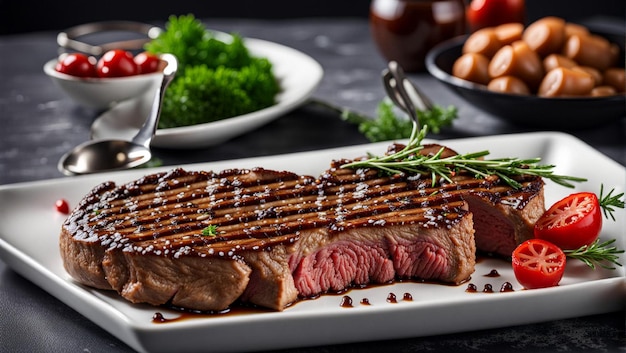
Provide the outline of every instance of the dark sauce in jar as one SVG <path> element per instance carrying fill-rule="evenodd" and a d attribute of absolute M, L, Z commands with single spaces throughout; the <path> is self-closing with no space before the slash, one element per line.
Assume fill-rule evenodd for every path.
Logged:
<path fill-rule="evenodd" d="M 371 34 L 383 57 L 389 61 L 394 60 L 406 71 L 413 72 L 423 71 L 425 67 L 425 57 L 429 50 L 437 44 L 448 39 L 461 35 L 466 32 L 465 17 L 465 5 L 463 0 L 373 0 L 370 6 L 369 19 Z"/>

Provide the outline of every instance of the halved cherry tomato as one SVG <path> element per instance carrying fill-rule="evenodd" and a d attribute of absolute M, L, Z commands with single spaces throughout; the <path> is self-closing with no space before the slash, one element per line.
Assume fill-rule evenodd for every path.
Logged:
<path fill-rule="evenodd" d="M 132 53 L 124 50 L 116 49 L 107 52 L 97 61 L 97 73 L 99 77 L 121 77 L 135 75 L 139 73 L 139 69 L 134 60 Z"/>
<path fill-rule="evenodd" d="M 558 285 L 564 273 L 566 262 L 566 256 L 562 250 L 556 245 L 544 240 L 538 239 L 530 239 L 520 244 L 512 253 L 512 264 L 515 277 L 522 286 L 527 289 L 544 288 Z"/>
<path fill-rule="evenodd" d="M 160 60 L 158 56 L 154 54 L 147 52 L 143 52 L 138 54 L 134 58 L 134 60 L 137 65 L 139 69 L 139 73 L 142 74 L 156 72 L 159 66 Z"/>
<path fill-rule="evenodd" d="M 70 209 L 69 204 L 65 199 L 58 199 L 55 203 L 55 207 L 58 212 L 65 214 L 69 214 Z"/>
<path fill-rule="evenodd" d="M 535 238 L 543 239 L 553 243 L 565 250 L 573 250 L 592 243 L 597 239 L 602 227 L 602 212 L 597 195 L 589 192 L 581 192 L 572 194 L 560 200 L 550 207 L 536 222 L 534 228 L 534 234 Z"/>
<path fill-rule="evenodd" d="M 473 32 L 481 28 L 496 26 L 502 24 L 515 22 L 524 23 L 525 17 L 525 0 L 472 0 L 466 10 L 466 16 L 471 32 Z"/>
<path fill-rule="evenodd" d="M 55 66 L 55 70 L 62 73 L 78 77 L 96 77 L 95 58 L 89 57 L 86 55 L 79 53 L 71 53 L 69 54 L 64 54 L 60 56 L 58 61 Z"/>

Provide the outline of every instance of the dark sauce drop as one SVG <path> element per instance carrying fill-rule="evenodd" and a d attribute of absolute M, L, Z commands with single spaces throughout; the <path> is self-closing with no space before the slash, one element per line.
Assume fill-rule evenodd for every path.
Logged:
<path fill-rule="evenodd" d="M 341 301 L 340 306 L 344 308 L 352 308 L 353 306 L 353 301 L 351 297 L 347 296 L 343 296 Z"/>
<path fill-rule="evenodd" d="M 492 269 L 489 274 L 485 275 L 485 277 L 500 277 L 500 275 L 496 269 Z"/>
<path fill-rule="evenodd" d="M 413 301 L 413 298 L 411 294 L 407 292 L 403 294 L 403 301 Z"/>
<path fill-rule="evenodd" d="M 395 294 L 393 293 L 389 293 L 389 296 L 388 294 L 386 301 L 387 299 L 387 302 L 395 304 L 396 302 L 397 304 L 397 298 Z"/>
<path fill-rule="evenodd" d="M 185 313 L 173 318 L 165 318 L 162 313 L 158 312 L 157 312 L 153 315 L 152 320 L 152 322 L 157 324 L 161 324 L 175 322 L 184 320 L 193 316 L 193 314 Z"/>
<path fill-rule="evenodd" d="M 360 303 L 360 304 L 365 305 L 371 305 L 371 304 L 368 298 L 363 298 Z"/>
<path fill-rule="evenodd" d="M 503 293 L 504 292 L 512 292 L 514 291 L 513 286 L 510 282 L 504 282 L 501 287 L 499 291 L 499 292 Z M 469 293 L 476 293 L 477 291 L 477 287 L 474 283 L 469 283 L 465 291 Z M 490 284 L 485 284 L 483 289 L 482 292 L 485 293 L 494 293 L 493 286 Z"/>
<path fill-rule="evenodd" d="M 163 317 L 162 313 L 158 312 L 157 312 L 153 315 L 152 320 L 152 322 L 157 323 L 164 323 L 168 321 L 168 320 Z"/>
<path fill-rule="evenodd" d="M 163 307 L 168 310 L 175 310 L 178 314 L 178 316 L 171 318 L 167 318 L 160 312 L 155 312 L 152 318 L 153 323 L 158 324 L 169 323 L 191 319 L 206 318 L 214 318 L 228 316 L 234 316 L 256 314 L 274 312 L 273 310 L 248 304 L 239 303 L 220 311 L 208 311 L 192 310 L 170 305 L 164 305 Z"/>
<path fill-rule="evenodd" d="M 512 284 L 509 282 L 504 282 L 501 287 L 500 292 L 513 292 L 514 290 Z"/>

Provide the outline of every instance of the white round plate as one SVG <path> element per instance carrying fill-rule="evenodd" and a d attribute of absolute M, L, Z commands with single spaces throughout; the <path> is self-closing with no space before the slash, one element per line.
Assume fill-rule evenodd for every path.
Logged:
<path fill-rule="evenodd" d="M 218 121 L 190 126 L 164 129 L 158 129 L 152 144 L 156 147 L 182 149 L 201 148 L 219 144 L 234 137 L 251 131 L 273 120 L 297 107 L 306 101 L 317 87 L 323 76 L 323 70 L 320 64 L 308 55 L 294 49 L 275 43 L 258 39 L 246 38 L 245 42 L 252 55 L 267 58 L 272 63 L 275 76 L 281 85 L 281 91 L 276 97 L 277 103 L 270 107 L 250 113 Z M 98 117 L 91 126 L 91 139 L 123 139 L 130 140 L 136 133 L 149 113 L 153 98 L 154 92 L 149 90 L 142 98 L 121 102 Z"/>

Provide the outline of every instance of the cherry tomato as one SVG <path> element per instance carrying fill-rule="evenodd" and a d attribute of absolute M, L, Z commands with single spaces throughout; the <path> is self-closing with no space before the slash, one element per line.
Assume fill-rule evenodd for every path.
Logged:
<path fill-rule="evenodd" d="M 115 49 L 107 52 L 97 61 L 97 73 L 99 77 L 121 77 L 135 75 L 139 73 L 139 69 L 131 53 L 125 50 Z"/>
<path fill-rule="evenodd" d="M 602 211 L 596 194 L 588 192 L 583 192 L 570 195 L 557 202 L 548 209 L 536 222 L 534 228 L 534 234 L 535 238 L 543 239 L 553 243 L 565 250 L 571 250 L 580 248 L 581 246 L 588 245 L 595 241 L 598 237 L 602 227 Z"/>
<path fill-rule="evenodd" d="M 137 65 L 139 69 L 139 74 L 143 74 L 155 72 L 159 69 L 160 60 L 158 56 L 154 54 L 147 52 L 143 52 L 138 54 L 134 58 L 134 60 Z"/>
<path fill-rule="evenodd" d="M 69 214 L 70 211 L 69 204 L 65 199 L 58 199 L 55 203 L 55 207 L 58 212 L 65 214 Z"/>
<path fill-rule="evenodd" d="M 524 23 L 525 17 L 525 0 L 472 0 L 466 10 L 467 21 L 472 32 L 485 27 L 490 27 L 513 22 Z"/>
<path fill-rule="evenodd" d="M 520 244 L 512 253 L 512 264 L 515 277 L 522 286 L 527 289 L 544 288 L 558 285 L 564 273 L 566 262 L 566 256 L 562 250 L 556 245 L 544 240 L 538 239 L 530 239 Z"/>
<path fill-rule="evenodd" d="M 62 73 L 78 77 L 96 77 L 95 63 L 95 59 L 86 55 L 79 53 L 73 53 L 61 55 L 56 65 L 55 66 L 55 70 Z"/>

